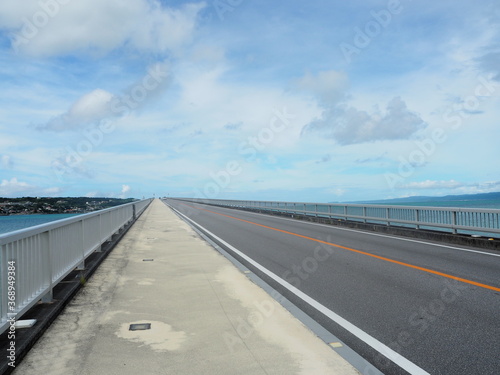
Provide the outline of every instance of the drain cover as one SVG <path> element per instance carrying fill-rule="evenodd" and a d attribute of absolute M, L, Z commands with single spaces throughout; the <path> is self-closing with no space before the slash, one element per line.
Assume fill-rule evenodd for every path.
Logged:
<path fill-rule="evenodd" d="M 147 330 L 151 328 L 151 323 L 141 323 L 137 324 L 130 324 L 129 329 L 130 331 L 143 330 Z"/>
<path fill-rule="evenodd" d="M 149 259 L 143 259 L 143 261 L 153 261 L 155 260 L 151 258 Z"/>

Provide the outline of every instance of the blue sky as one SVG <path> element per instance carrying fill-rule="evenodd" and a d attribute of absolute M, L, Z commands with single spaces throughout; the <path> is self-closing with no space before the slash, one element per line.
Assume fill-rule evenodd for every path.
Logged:
<path fill-rule="evenodd" d="M 48 0 L 16 2 L 1 0 L 0 19 L 0 196 L 107 196 L 116 197 L 169 196 L 307 201 L 351 201 L 425 195 L 432 196 L 500 191 L 500 104 L 500 4 L 495 0 L 484 0 L 479 7 L 471 1 L 303 1 L 219 0 L 204 2 L 141 0 Z"/>

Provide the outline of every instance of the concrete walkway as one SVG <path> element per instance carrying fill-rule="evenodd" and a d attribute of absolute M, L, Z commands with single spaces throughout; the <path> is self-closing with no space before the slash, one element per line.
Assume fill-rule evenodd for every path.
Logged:
<path fill-rule="evenodd" d="M 15 375 L 68 375 L 207 374 L 359 374 L 355 369 L 221 255 L 203 240 L 159 200 L 155 200 L 129 231 L 92 277 L 15 370 Z M 150 329 L 131 331 L 128 326 L 138 323 L 151 323 Z"/>

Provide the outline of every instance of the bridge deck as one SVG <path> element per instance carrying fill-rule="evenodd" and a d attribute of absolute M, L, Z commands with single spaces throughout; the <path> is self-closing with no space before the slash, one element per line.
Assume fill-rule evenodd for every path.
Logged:
<path fill-rule="evenodd" d="M 155 200 L 129 231 L 88 282 L 18 366 L 15 374 L 182 374 L 357 374 L 356 370 L 302 324 L 230 262 L 199 237 L 194 231 L 159 200 Z M 150 330 L 129 330 L 131 324 L 150 323 Z"/>

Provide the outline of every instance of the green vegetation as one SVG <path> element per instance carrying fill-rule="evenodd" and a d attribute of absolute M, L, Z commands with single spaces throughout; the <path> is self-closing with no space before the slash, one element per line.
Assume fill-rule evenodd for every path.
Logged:
<path fill-rule="evenodd" d="M 123 199 L 113 198 L 62 197 L 57 198 L 39 197 L 4 198 L 0 198 L 0 215 L 33 214 L 75 213 L 84 213 L 103 209 L 136 201 L 132 198 Z"/>

